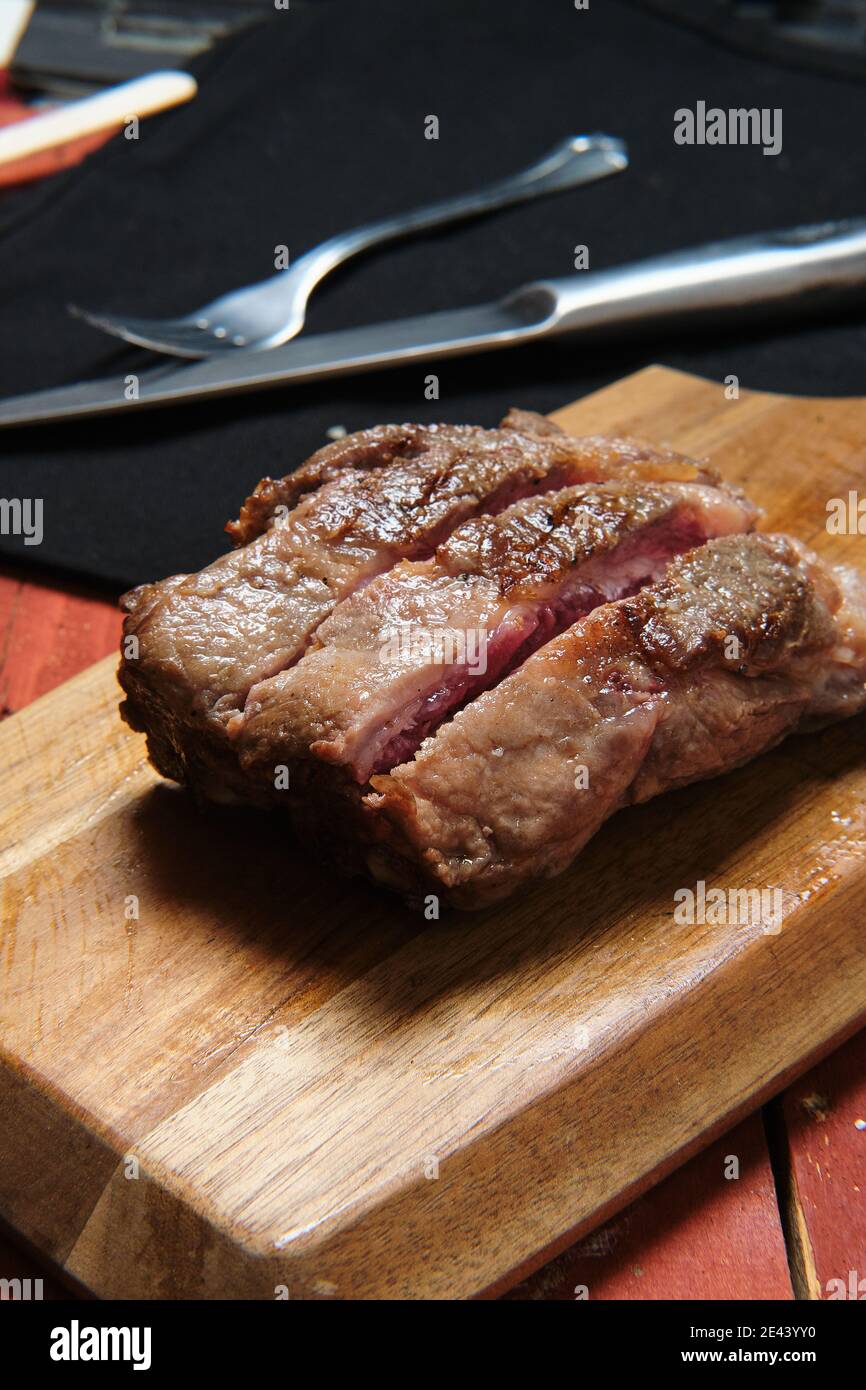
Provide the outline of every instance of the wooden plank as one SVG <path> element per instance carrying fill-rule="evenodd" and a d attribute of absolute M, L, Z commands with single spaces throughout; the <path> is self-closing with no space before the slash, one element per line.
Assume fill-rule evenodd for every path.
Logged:
<path fill-rule="evenodd" d="M 20 708 L 111 652 L 117 645 L 120 620 L 116 604 L 82 593 L 79 588 L 61 590 L 7 573 L 0 573 L 0 703 L 3 715 Z M 21 1291 L 50 1300 L 74 1298 L 76 1293 L 58 1282 L 44 1260 L 0 1232 L 0 1280 L 21 1281 Z M 0 1284 L 0 1298 L 12 1294 L 14 1285 Z"/>
<path fill-rule="evenodd" d="M 61 590 L 30 580 L 24 581 L 8 573 L 0 575 L 0 706 L 5 714 L 17 711 L 117 648 L 120 636 L 122 618 L 117 606 L 104 598 L 91 595 L 79 588 Z"/>
<path fill-rule="evenodd" d="M 17 1006 L 5 1029 L 4 1103 L 11 1122 L 0 1136 L 0 1212 L 90 1288 L 105 1294 L 270 1296 L 281 1282 L 296 1296 L 461 1296 L 505 1285 L 623 1206 L 856 1025 L 866 997 L 866 944 L 856 923 L 866 901 L 863 858 L 833 813 L 857 821 L 866 788 L 866 732 L 860 722 L 790 743 L 729 777 L 626 812 L 603 830 L 569 874 L 487 914 L 444 921 L 433 930 L 370 887 L 341 883 L 295 855 L 275 817 L 194 810 L 143 766 L 141 744 L 116 721 L 113 658 L 0 727 L 7 802 L 2 814 L 5 987 Z M 573 429 L 631 430 L 710 454 L 727 476 L 744 480 L 768 504 L 770 524 L 788 524 L 836 556 L 855 557 L 856 538 L 826 536 L 824 502 L 861 478 L 866 402 L 812 402 L 748 396 L 728 403 L 718 386 L 654 369 L 580 404 L 563 417 Z M 700 878 L 722 885 L 783 887 L 787 914 L 776 936 L 749 927 L 686 926 L 672 921 L 673 891 Z M 31 1196 L 5 1178 L 41 1154 L 44 1188 Z M 130 895 L 139 900 L 139 918 L 124 916 Z"/>
<path fill-rule="evenodd" d="M 760 1300 L 793 1298 L 786 1252 L 777 1210 L 774 1183 L 760 1114 L 748 1119 L 639 1200 L 505 1296 L 513 1300 L 688 1300 L 695 1299 Z"/>
<path fill-rule="evenodd" d="M 811 1298 L 866 1298 L 866 1033 L 861 1033 L 802 1078 L 777 1102 L 784 1125 L 788 1170 L 787 1215 L 797 1274 L 798 1295 Z"/>

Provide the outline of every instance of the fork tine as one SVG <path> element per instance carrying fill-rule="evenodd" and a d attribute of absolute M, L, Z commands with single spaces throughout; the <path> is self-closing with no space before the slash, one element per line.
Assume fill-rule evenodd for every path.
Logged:
<path fill-rule="evenodd" d="M 107 313 L 95 313 L 73 304 L 67 307 L 72 315 L 85 321 L 95 328 L 126 341 L 149 349 L 192 357 L 209 355 L 230 344 L 224 344 L 212 334 L 200 328 L 194 322 L 121 317 Z"/>

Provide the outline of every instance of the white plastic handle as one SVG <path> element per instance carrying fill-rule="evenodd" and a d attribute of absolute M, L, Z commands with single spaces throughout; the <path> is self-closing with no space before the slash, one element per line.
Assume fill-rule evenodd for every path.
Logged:
<path fill-rule="evenodd" d="M 0 164 L 5 164 L 106 129 L 119 128 L 133 116 L 140 118 L 189 100 L 198 92 L 195 80 L 185 72 L 168 70 L 156 72 L 28 118 L 0 130 Z"/>

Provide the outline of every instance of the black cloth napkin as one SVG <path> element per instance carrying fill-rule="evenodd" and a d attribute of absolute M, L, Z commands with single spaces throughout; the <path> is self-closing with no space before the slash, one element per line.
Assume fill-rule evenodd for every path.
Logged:
<path fill-rule="evenodd" d="M 332 233 L 520 169 L 567 133 L 601 130 L 626 138 L 633 163 L 627 174 L 376 252 L 334 274 L 313 298 L 307 331 L 315 332 L 490 299 L 529 279 L 572 273 L 575 245 L 588 244 L 594 269 L 707 240 L 825 218 L 866 214 L 866 89 L 856 81 L 777 65 L 739 54 L 694 31 L 619 0 L 597 0 L 581 11 L 569 0 L 365 0 L 291 0 L 291 5 L 204 59 L 195 102 L 142 124 L 138 142 L 118 137 L 80 168 L 0 202 L 0 392 L 6 395 L 142 367 L 154 359 L 113 343 L 66 313 L 67 302 L 152 314 L 182 312 L 227 289 L 272 274 L 275 246 L 285 243 L 295 257 Z M 0 536 L 5 555 L 99 579 L 114 588 L 202 565 L 225 548 L 222 526 L 261 475 L 285 473 L 326 440 L 327 428 L 408 419 L 495 423 L 510 404 L 550 410 L 655 360 L 719 379 L 735 372 L 743 386 L 809 394 L 866 393 L 866 309 L 853 304 L 846 316 L 783 327 L 770 323 L 589 346 L 578 339 L 174 409 L 0 434 L 0 496 L 44 499 L 44 540 L 38 547 Z M 751 146 L 682 147 L 673 140 L 674 111 L 702 100 L 719 107 L 783 108 L 783 150 L 774 158 Z M 424 399 L 426 372 L 439 375 L 440 399 Z M 424 139 L 425 116 L 439 119 L 439 140 Z"/>

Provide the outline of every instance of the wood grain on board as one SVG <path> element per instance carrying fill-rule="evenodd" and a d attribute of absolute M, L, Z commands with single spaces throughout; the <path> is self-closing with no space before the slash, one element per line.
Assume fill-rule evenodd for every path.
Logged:
<path fill-rule="evenodd" d="M 866 738 L 862 720 L 786 744 L 747 769 L 622 814 L 605 828 L 568 874 L 484 915 L 450 917 L 432 929 L 369 886 L 341 881 L 295 854 L 277 817 L 195 810 L 146 766 L 141 741 L 119 725 L 111 659 L 0 725 L 5 796 L 0 818 L 5 1018 L 0 1103 L 11 1120 L 0 1137 L 0 1216 L 98 1294 L 270 1296 L 283 1284 L 293 1297 L 458 1296 L 506 1288 L 610 1215 L 855 1028 L 866 1002 L 866 948 L 857 921 L 866 903 L 863 852 Z M 776 525 L 790 527 L 825 553 L 857 563 L 863 538 L 826 535 L 825 501 L 863 483 L 866 401 L 810 401 L 751 395 L 729 402 L 718 385 L 652 368 L 559 414 L 569 429 L 635 433 L 710 456 L 728 478 L 745 483 Z M 787 912 L 780 933 L 673 923 L 673 890 L 703 880 L 726 887 L 782 886 Z"/>

